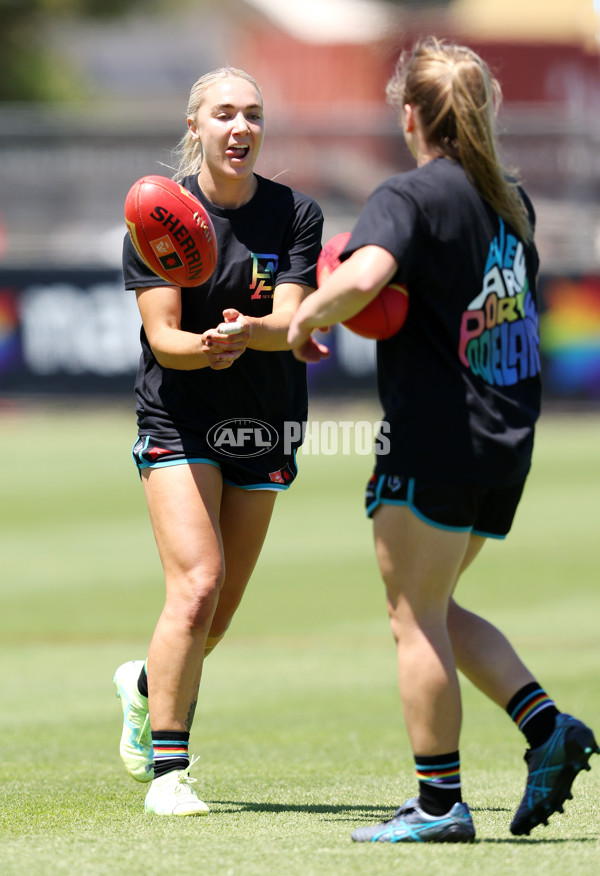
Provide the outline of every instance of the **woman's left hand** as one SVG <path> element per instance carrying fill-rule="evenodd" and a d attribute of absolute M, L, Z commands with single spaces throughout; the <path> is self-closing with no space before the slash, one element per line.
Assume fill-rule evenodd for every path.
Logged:
<path fill-rule="evenodd" d="M 246 351 L 250 340 L 251 327 L 249 320 L 235 309 L 229 308 L 223 311 L 224 321 L 215 328 L 205 331 L 202 336 L 203 342 L 201 350 L 209 360 L 210 367 L 214 370 L 221 370 L 228 367 Z M 232 335 L 218 330 L 234 322 L 241 324 L 241 329 Z"/>

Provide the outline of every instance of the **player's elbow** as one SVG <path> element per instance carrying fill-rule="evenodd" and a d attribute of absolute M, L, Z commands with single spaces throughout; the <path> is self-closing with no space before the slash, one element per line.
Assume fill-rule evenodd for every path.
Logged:
<path fill-rule="evenodd" d="M 159 365 L 163 368 L 177 368 L 175 357 L 167 353 L 156 348 L 151 346 L 154 357 Z"/>
<path fill-rule="evenodd" d="M 352 265 L 353 279 L 353 284 L 357 292 L 370 296 L 378 293 L 392 278 L 396 274 L 398 267 L 396 260 L 387 250 L 377 246 L 366 246 L 356 251 L 347 262 Z"/>
<path fill-rule="evenodd" d="M 174 351 L 163 343 L 161 343 L 161 339 L 149 339 L 150 348 L 156 361 L 162 368 L 178 370 L 189 370 L 200 366 L 195 362 L 190 362 L 190 357 Z"/>

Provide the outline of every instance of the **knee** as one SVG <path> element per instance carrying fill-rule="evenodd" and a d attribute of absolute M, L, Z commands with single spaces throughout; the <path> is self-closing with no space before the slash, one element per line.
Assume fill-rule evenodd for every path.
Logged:
<path fill-rule="evenodd" d="M 218 571 L 210 575 L 206 570 L 199 570 L 195 572 L 189 572 L 173 586 L 167 588 L 168 595 L 165 605 L 165 613 L 180 626 L 188 630 L 204 630 L 210 624 L 218 602 L 219 594 L 223 581 L 223 575 Z"/>
<path fill-rule="evenodd" d="M 416 619 L 412 613 L 407 610 L 408 607 L 397 600 L 393 600 L 388 596 L 388 600 L 387 605 L 390 627 L 395 643 L 399 644 L 401 640 L 405 638 L 409 629 L 417 625 Z"/>
<path fill-rule="evenodd" d="M 414 636 L 419 638 L 423 636 L 436 638 L 442 630 L 447 635 L 447 610 L 445 605 L 424 602 L 424 604 L 400 598 L 392 599 L 388 597 L 388 613 L 392 634 L 396 643 L 411 641 Z"/>

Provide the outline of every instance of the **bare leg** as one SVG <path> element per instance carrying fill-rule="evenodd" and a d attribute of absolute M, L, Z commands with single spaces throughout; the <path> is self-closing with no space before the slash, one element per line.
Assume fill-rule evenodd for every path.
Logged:
<path fill-rule="evenodd" d="M 220 528 L 225 558 L 226 575 L 209 633 L 209 640 L 217 640 L 224 635 L 240 603 L 261 551 L 268 529 L 277 495 L 277 491 L 259 490 L 248 491 L 231 485 L 224 485 L 220 513 Z"/>
<path fill-rule="evenodd" d="M 525 685 L 535 680 L 504 635 L 488 621 L 458 605 L 455 601 L 451 600 L 448 612 L 448 628 L 451 639 L 457 666 L 462 673 L 487 696 L 504 709 L 513 695 Z M 459 575 L 465 570 L 479 552 L 485 542 L 484 538 L 472 535 Z"/>
<path fill-rule="evenodd" d="M 468 548 L 469 535 L 439 529 L 421 522 L 407 507 L 383 505 L 374 515 L 374 531 L 377 559 L 386 587 L 391 627 L 397 646 L 399 686 L 405 720 L 413 752 L 422 755 L 439 755 L 458 750 L 462 715 L 460 692 L 453 651 L 447 628 L 448 603 Z"/>
<path fill-rule="evenodd" d="M 149 708 L 151 728 L 189 731 L 193 720 L 205 653 L 213 648 L 224 634 L 240 602 L 263 545 L 277 493 L 273 491 L 249 491 L 223 484 L 219 470 L 210 465 L 172 466 L 150 472 L 145 477 L 145 488 L 153 526 L 165 575 L 167 598 L 150 646 L 148 658 Z"/>
<path fill-rule="evenodd" d="M 152 730 L 190 731 L 202 669 L 204 646 L 217 603 L 219 591 L 224 579 L 224 565 L 218 518 L 222 491 L 221 472 L 214 466 L 197 464 L 172 466 L 143 472 L 143 479 L 151 520 L 163 567 L 166 585 L 166 601 L 153 635 L 148 656 L 149 710 Z"/>

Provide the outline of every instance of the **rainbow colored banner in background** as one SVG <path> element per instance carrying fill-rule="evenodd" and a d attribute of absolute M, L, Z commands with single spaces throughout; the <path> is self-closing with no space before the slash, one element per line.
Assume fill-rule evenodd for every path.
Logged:
<path fill-rule="evenodd" d="M 540 295 L 543 306 L 540 328 L 544 363 L 543 375 L 545 392 L 550 396 L 600 399 L 600 276 L 583 276 L 578 278 L 570 277 L 547 277 L 540 280 Z"/>
<path fill-rule="evenodd" d="M 16 295 L 11 291 L 0 289 L 0 374 L 10 367 L 14 367 L 19 360 L 20 354 L 19 327 L 19 316 Z"/>
<path fill-rule="evenodd" d="M 0 395 L 26 395 L 131 394 L 139 356 L 139 315 L 133 294 L 124 292 L 120 270 L 63 269 L 0 271 Z M 540 322 L 543 388 L 546 399 L 596 405 L 600 402 L 600 274 L 591 276 L 541 275 L 540 280 Z M 308 371 L 311 395 L 375 394 L 375 344 L 338 326 L 326 339 L 333 353 L 326 362 Z"/>

